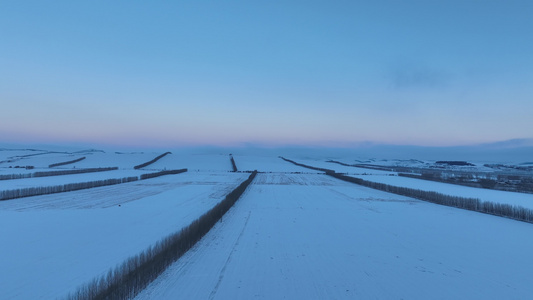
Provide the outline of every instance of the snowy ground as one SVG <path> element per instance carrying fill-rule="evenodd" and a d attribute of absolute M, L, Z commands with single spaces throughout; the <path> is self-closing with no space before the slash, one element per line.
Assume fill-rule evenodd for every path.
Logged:
<path fill-rule="evenodd" d="M 221 200 L 230 191 L 246 178 L 248 174 L 231 174 L 182 173 L 136 182 L 51 195 L 24 198 L 0 202 L 0 299 L 52 299 L 63 296 L 77 287 L 106 272 L 129 257 L 139 253 L 165 236 L 174 232 L 187 225 Z"/>
<path fill-rule="evenodd" d="M 112 171 L 93 172 L 77 174 L 39 177 L 26 178 L 7 180 L 0 180 L 0 190 L 6 190 L 30 187 L 51 186 L 85 182 L 109 179 L 119 179 L 132 176 L 139 176 L 147 173 L 151 173 L 154 171 L 140 170 L 110 170 Z"/>
<path fill-rule="evenodd" d="M 238 169 L 241 170 L 247 170 L 251 171 L 256 170 L 263 172 L 316 172 L 287 162 L 276 156 L 270 156 L 248 155 L 233 155 Z"/>
<path fill-rule="evenodd" d="M 0 168 L 0 175 L 20 174 L 35 173 L 33 172 L 39 171 L 43 171 L 41 170 L 30 169 L 20 168 Z M 48 171 L 52 170 L 50 169 L 46 170 Z"/>
<path fill-rule="evenodd" d="M 0 152 L 0 166 L 5 168 L 11 166 L 33 166 L 38 169 L 43 168 L 47 168 L 50 164 L 69 161 L 80 158 L 87 155 L 81 154 L 76 154 L 56 152 L 42 151 L 36 151 L 22 150 L 10 151 L 4 150 Z"/>
<path fill-rule="evenodd" d="M 137 299 L 467 299 L 528 299 L 533 292 L 530 280 L 533 276 L 533 270 L 528 262 L 533 248 L 533 241 L 527 237 L 533 234 L 533 225 L 487 215 L 422 202 L 346 183 L 321 175 L 287 175 L 282 181 L 274 174 L 261 174 L 223 220 L 206 237 L 143 292 Z"/>
<path fill-rule="evenodd" d="M 533 194 L 502 191 L 496 190 L 470 187 L 406 177 L 396 176 L 398 173 L 344 166 L 337 164 L 333 164 L 318 160 L 298 160 L 297 162 L 316 167 L 327 168 L 359 178 L 374 182 L 384 183 L 389 185 L 405 187 L 427 191 L 433 191 L 448 195 L 463 197 L 478 198 L 483 201 L 487 201 L 497 203 L 502 203 L 521 206 L 528 208 L 533 209 Z"/>
<path fill-rule="evenodd" d="M 428 191 L 433 191 L 453 196 L 477 198 L 483 201 L 488 201 L 498 203 L 502 203 L 521 206 L 533 209 L 533 194 L 512 192 L 502 191 L 487 189 L 470 187 L 452 184 L 443 183 L 412 178 L 397 176 L 378 176 L 358 175 L 357 177 L 370 181 L 384 183 L 395 186 L 399 186 Z"/>
<path fill-rule="evenodd" d="M 349 166 L 345 166 L 335 163 L 328 162 L 323 160 L 297 160 L 297 162 L 307 165 L 327 169 L 334 170 L 340 173 L 345 173 L 355 175 L 365 174 L 366 175 L 381 175 L 386 176 L 391 175 L 395 175 L 398 173 L 393 172 L 363 168 Z"/>
<path fill-rule="evenodd" d="M 530 282 L 533 270 L 528 262 L 533 249 L 533 240 L 526 238 L 533 233 L 533 225 L 497 217 L 427 203 L 362 187 L 283 161 L 272 150 L 251 152 L 233 152 L 239 171 L 257 170 L 265 173 L 259 174 L 245 194 L 208 235 L 146 290 L 138 299 L 283 299 L 527 299 L 533 292 Z M 78 163 L 55 168 L 119 167 L 118 171 L 0 181 L 0 190 L 34 186 L 45 186 L 139 175 L 165 169 L 189 168 L 189 172 L 128 183 L 64 193 L 0 201 L 0 299 L 53 299 L 62 296 L 150 246 L 163 237 L 187 225 L 218 202 L 250 174 L 232 173 L 229 153 L 214 148 L 197 152 L 172 150 L 172 154 L 141 170 L 133 170 L 133 166 L 146 162 L 165 152 L 62 151 L 0 150 L 0 175 L 50 170 L 48 164 L 88 157 Z M 506 201 L 533 208 L 533 195 L 479 189 L 394 176 L 395 173 L 349 167 L 324 162 L 332 157 L 344 162 L 343 157 L 278 154 L 305 164 L 352 174 L 367 180 L 498 202 Z M 35 170 L 13 169 L 10 165 L 35 165 Z"/>
<path fill-rule="evenodd" d="M 210 172 L 224 171 L 228 172 L 233 170 L 230 160 L 229 153 L 211 154 L 182 153 L 175 151 L 171 154 L 166 156 L 160 160 L 144 169 L 162 169 L 160 168 L 174 169 L 187 168 L 192 171 L 212 171 Z"/>

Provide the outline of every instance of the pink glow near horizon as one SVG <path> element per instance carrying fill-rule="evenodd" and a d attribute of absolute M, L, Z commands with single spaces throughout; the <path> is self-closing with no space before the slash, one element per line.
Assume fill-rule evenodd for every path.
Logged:
<path fill-rule="evenodd" d="M 310 145 L 347 147 L 365 142 L 402 145 L 454 146 L 533 137 L 533 84 L 533 39 L 527 39 L 533 26 L 533 5 L 504 1 L 494 1 L 482 6 L 467 1 L 389 2 L 384 8 L 383 4 L 355 2 L 342 4 L 311 3 L 307 5 L 240 2 L 231 4 L 128 3 L 128 14 L 124 14 L 124 7 L 118 3 L 58 4 L 44 5 L 36 0 L 31 4 L 40 9 L 27 9 L 28 5 L 15 2 L 4 6 L 0 12 L 3 45 L 0 49 L 0 142 L 85 142 L 116 145 L 209 145 L 228 146 L 254 144 L 265 145 Z"/>

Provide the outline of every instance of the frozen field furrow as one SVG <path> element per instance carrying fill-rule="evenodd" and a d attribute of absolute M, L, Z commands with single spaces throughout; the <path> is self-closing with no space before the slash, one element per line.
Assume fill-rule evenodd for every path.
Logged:
<path fill-rule="evenodd" d="M 247 178 L 248 174 L 232 173 L 217 174 L 197 173 L 182 173 L 111 187 L 97 188 L 53 195 L 31 197 L 0 202 L 0 299 L 53 299 L 64 296 L 70 291 L 104 273 L 129 257 L 139 253 L 169 234 L 179 231 L 221 200 L 230 191 Z"/>
<path fill-rule="evenodd" d="M 506 219 L 423 202 L 370 189 L 317 175 L 305 174 L 293 174 L 281 179 L 272 174 L 258 174 L 257 178 L 228 214 L 191 250 L 143 292 L 136 299 L 396 299 L 528 299 L 533 292 L 533 287 L 530 282 L 533 272 L 528 263 L 533 247 L 533 240 L 526 238 L 533 233 L 533 225 Z"/>

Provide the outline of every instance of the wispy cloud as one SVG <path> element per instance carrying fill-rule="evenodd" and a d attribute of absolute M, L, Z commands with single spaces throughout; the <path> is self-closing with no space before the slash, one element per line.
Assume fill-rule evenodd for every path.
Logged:
<path fill-rule="evenodd" d="M 387 77 L 392 87 L 396 89 L 411 88 L 438 88 L 445 87 L 452 81 L 452 74 L 444 70 L 420 65 L 404 65 L 391 68 L 388 72 Z"/>

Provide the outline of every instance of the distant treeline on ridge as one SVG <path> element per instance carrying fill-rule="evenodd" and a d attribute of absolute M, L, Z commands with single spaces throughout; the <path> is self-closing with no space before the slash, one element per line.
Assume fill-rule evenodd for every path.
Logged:
<path fill-rule="evenodd" d="M 165 175 L 178 174 L 183 173 L 188 171 L 188 169 L 184 168 L 185 169 L 171 170 L 166 170 L 158 172 L 152 173 L 142 174 L 140 177 L 141 180 L 157 177 Z"/>
<path fill-rule="evenodd" d="M 72 164 L 83 160 L 87 158 L 85 157 L 81 157 L 81 158 L 69 161 L 62 162 L 58 163 L 52 164 L 49 165 L 49 168 L 65 165 L 70 164 Z"/>
<path fill-rule="evenodd" d="M 139 169 L 147 166 L 154 163 L 163 157 L 169 154 L 171 154 L 171 152 L 167 152 L 163 154 L 162 154 L 151 160 L 142 164 L 134 166 L 134 169 Z"/>

